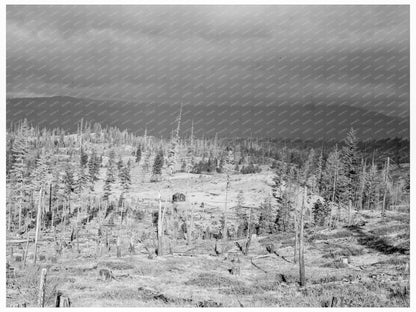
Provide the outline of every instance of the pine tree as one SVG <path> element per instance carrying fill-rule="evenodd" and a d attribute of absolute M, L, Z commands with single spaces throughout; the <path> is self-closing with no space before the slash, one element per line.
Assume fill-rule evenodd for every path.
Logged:
<path fill-rule="evenodd" d="M 129 161 L 125 166 L 123 165 L 119 173 L 120 183 L 122 187 L 123 190 L 121 195 L 120 198 L 119 206 L 121 206 L 125 199 L 125 194 L 128 190 L 129 189 L 131 184 L 130 167 L 130 165 L 131 167 L 130 160 Z"/>
<path fill-rule="evenodd" d="M 324 170 L 322 174 L 322 190 L 321 195 L 327 200 L 334 201 L 338 201 L 339 197 L 339 191 L 340 193 L 339 186 L 340 176 L 342 176 L 342 168 L 341 164 L 340 153 L 336 145 L 334 150 L 330 153 L 326 162 Z"/>
<path fill-rule="evenodd" d="M 117 163 L 117 169 L 119 173 L 123 167 L 123 162 L 120 156 L 119 159 Z"/>
<path fill-rule="evenodd" d="M 42 153 L 39 158 L 38 157 L 37 164 L 35 170 L 32 171 L 31 175 L 31 179 L 32 189 L 37 193 L 42 186 L 45 190 L 47 184 L 52 183 L 53 178 L 51 164 L 51 155 L 44 153 Z"/>
<path fill-rule="evenodd" d="M 308 157 L 304 164 L 303 165 L 301 173 L 301 184 L 306 185 L 310 188 L 312 188 L 313 189 L 316 183 L 315 184 L 314 173 L 314 162 L 315 152 L 312 148 L 309 152 Z"/>
<path fill-rule="evenodd" d="M 244 202 L 244 194 L 242 190 L 240 190 L 237 196 L 236 215 L 238 222 L 238 224 L 242 225 L 246 225 L 248 221 L 248 217 L 244 207 L 243 208 Z"/>
<path fill-rule="evenodd" d="M 181 104 L 180 111 L 178 116 L 177 123 L 177 127 L 175 135 L 171 137 L 171 145 L 168 152 L 167 159 L 167 166 L 169 169 L 169 173 L 172 174 L 175 172 L 175 168 L 177 161 L 177 150 L 179 142 L 179 134 L 181 122 L 182 114 L 182 102 Z"/>
<path fill-rule="evenodd" d="M 274 233 L 273 232 L 273 217 L 271 201 L 270 197 L 267 197 L 261 205 L 260 208 L 259 226 L 261 233 L 268 234 Z"/>
<path fill-rule="evenodd" d="M 112 148 L 109 153 L 109 161 L 110 161 L 114 163 L 115 161 L 115 159 L 116 155 L 114 150 Z"/>
<path fill-rule="evenodd" d="M 224 168 L 224 158 L 221 154 L 220 159 L 218 163 L 218 167 L 216 169 L 217 173 L 222 173 Z"/>
<path fill-rule="evenodd" d="M 97 155 L 95 151 L 96 150 L 93 150 L 89 159 L 88 165 L 88 169 L 90 177 L 91 177 L 91 181 L 94 182 L 99 180 L 98 176 L 99 174 L 100 165 L 101 165 L 100 159 Z"/>
<path fill-rule="evenodd" d="M 316 188 L 314 191 L 318 193 L 320 195 L 322 188 L 324 163 L 323 154 L 323 152 L 322 149 L 318 159 L 317 165 L 315 170 L 316 184 Z"/>
<path fill-rule="evenodd" d="M 126 191 L 128 190 L 131 183 L 130 168 L 129 164 L 125 166 L 121 166 L 123 167 L 120 169 L 119 177 L 120 179 L 120 183 L 124 191 Z"/>
<path fill-rule="evenodd" d="M 315 225 L 323 226 L 324 225 L 327 218 L 330 214 L 330 206 L 326 203 L 328 202 L 322 203 L 319 199 L 314 205 L 312 209 L 314 220 Z"/>
<path fill-rule="evenodd" d="M 344 180 L 342 191 L 342 198 L 345 204 L 349 202 L 349 201 L 354 202 L 357 194 L 357 187 L 359 184 L 358 178 L 359 176 L 359 172 L 360 156 L 358 152 L 358 147 L 357 145 L 358 141 L 356 135 L 356 131 L 352 128 L 348 133 L 345 142 L 345 146 L 342 147 L 341 153 L 341 157 L 343 169 L 343 176 Z"/>
<path fill-rule="evenodd" d="M 80 167 L 75 171 L 75 175 L 74 192 L 80 197 L 85 189 L 87 188 L 91 180 L 91 178 L 88 171 L 84 167 Z"/>
<path fill-rule="evenodd" d="M 364 198 L 365 186 L 367 177 L 366 166 L 366 162 L 363 158 L 362 160 L 362 165 L 361 163 L 362 170 L 360 170 L 358 179 L 359 183 L 358 192 L 358 207 L 361 209 L 363 209 L 364 203 Z"/>
<path fill-rule="evenodd" d="M 194 145 L 193 122 L 192 120 L 191 134 L 190 139 L 190 143 L 188 147 L 186 156 L 185 161 L 185 171 L 189 173 L 190 172 L 192 172 L 194 165 Z"/>
<path fill-rule="evenodd" d="M 111 161 L 110 160 L 109 165 L 107 168 L 106 177 L 104 185 L 104 194 L 103 199 L 108 202 L 111 195 L 112 187 L 112 185 L 115 181 L 114 172 L 114 168 Z"/>
<path fill-rule="evenodd" d="M 15 163 L 15 158 L 13 153 L 13 149 L 14 139 L 15 138 L 11 137 L 7 139 L 6 154 L 6 176 L 9 178 L 13 167 L 14 161 Z"/>
<path fill-rule="evenodd" d="M 12 166 L 11 173 L 11 179 L 13 186 L 14 201 L 17 202 L 19 209 L 19 215 L 18 228 L 20 228 L 22 221 L 22 213 L 23 207 L 27 199 L 30 189 L 30 184 L 28 180 L 28 168 L 29 146 L 28 142 L 29 132 L 28 124 L 26 118 L 21 124 L 18 130 L 15 135 L 15 139 L 13 145 L 12 152 L 14 161 Z"/>
<path fill-rule="evenodd" d="M 290 197 L 287 191 L 284 191 L 282 195 L 282 203 L 279 207 L 277 211 L 275 222 L 275 223 L 277 227 L 278 231 L 282 231 L 284 232 L 287 230 L 288 226 L 291 208 L 291 204 Z"/>
<path fill-rule="evenodd" d="M 136 160 L 135 158 L 136 163 L 140 163 L 140 162 L 142 155 L 142 150 L 141 145 L 139 145 L 136 151 Z"/>
<path fill-rule="evenodd" d="M 155 181 L 159 181 L 162 173 L 162 169 L 164 160 L 163 152 L 161 149 L 156 156 L 156 157 L 154 161 L 153 168 L 152 172 L 153 176 L 152 180 Z"/>
<path fill-rule="evenodd" d="M 74 173 L 72 168 L 73 167 L 68 164 L 67 164 L 64 170 L 64 174 L 62 178 L 62 184 L 63 188 L 62 189 L 64 198 L 65 198 L 70 208 L 71 198 L 71 194 L 74 192 L 75 188 L 75 184 Z"/>
<path fill-rule="evenodd" d="M 88 154 L 84 151 L 83 147 L 81 147 L 80 152 L 80 161 L 81 167 L 86 167 L 88 163 Z"/>
<path fill-rule="evenodd" d="M 149 171 L 150 167 L 151 152 L 151 150 L 148 150 L 145 155 L 142 167 L 143 177 L 143 182 L 144 180 L 146 175 Z"/>

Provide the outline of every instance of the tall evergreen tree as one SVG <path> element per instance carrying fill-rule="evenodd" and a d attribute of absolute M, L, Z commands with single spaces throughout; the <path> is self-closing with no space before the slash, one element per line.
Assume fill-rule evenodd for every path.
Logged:
<path fill-rule="evenodd" d="M 318 160 L 317 165 L 315 170 L 316 184 L 316 188 L 314 191 L 320 194 L 322 189 L 322 184 L 324 165 L 323 152 L 321 149 L 321 152 L 318 158 Z"/>
<path fill-rule="evenodd" d="M 123 189 L 123 194 L 125 191 L 126 193 L 129 188 L 131 184 L 130 167 L 129 165 L 126 165 L 121 168 L 119 176 L 120 178 L 120 183 Z"/>
<path fill-rule="evenodd" d="M 67 202 L 70 208 L 71 199 L 71 195 L 75 190 L 75 180 L 74 176 L 73 167 L 68 164 L 67 164 L 64 170 L 64 174 L 62 178 L 62 187 L 63 195 Z"/>
<path fill-rule="evenodd" d="M 142 150 L 141 145 L 139 145 L 136 151 L 136 160 L 135 158 L 136 163 L 140 163 L 140 162 L 142 155 Z"/>
<path fill-rule="evenodd" d="M 89 159 L 88 165 L 88 169 L 91 180 L 93 183 L 98 180 L 99 170 L 101 163 L 100 164 L 100 159 L 97 155 L 95 150 L 93 150 Z"/>
<path fill-rule="evenodd" d="M 237 219 L 239 224 L 243 224 L 247 223 L 248 217 L 244 207 L 243 208 L 244 202 L 244 194 L 242 190 L 240 190 L 237 196 L 236 214 Z"/>
<path fill-rule="evenodd" d="M 149 171 L 150 169 L 151 158 L 152 154 L 150 148 L 145 154 L 143 164 L 142 166 L 143 180 L 144 181 L 146 175 Z"/>
<path fill-rule="evenodd" d="M 153 175 L 153 180 L 157 181 L 160 180 L 161 174 L 162 174 L 162 170 L 164 159 L 163 152 L 161 149 L 156 156 L 155 160 L 154 161 L 152 173 Z"/>
<path fill-rule="evenodd" d="M 340 187 L 339 189 L 340 179 L 342 175 L 343 170 L 341 161 L 340 157 L 340 153 L 336 145 L 334 149 L 329 155 L 322 175 L 322 191 L 321 195 L 327 200 L 334 201 L 338 201 L 339 199 Z"/>
<path fill-rule="evenodd" d="M 113 164 L 111 160 L 110 159 L 107 169 L 106 176 L 104 186 L 104 194 L 103 198 L 105 201 L 109 201 L 109 197 L 111 196 L 112 186 L 112 185 L 115 181 L 114 165 Z"/>
<path fill-rule="evenodd" d="M 120 156 L 119 159 L 117 163 L 117 169 L 119 173 L 123 167 L 123 162 Z"/>
<path fill-rule="evenodd" d="M 272 208 L 271 201 L 270 197 L 267 197 L 260 206 L 259 229 L 260 228 L 261 233 L 269 234 L 273 233 L 273 227 L 274 221 Z"/>
<path fill-rule="evenodd" d="M 13 156 L 14 160 L 11 171 L 11 180 L 13 184 L 14 193 L 14 200 L 17 204 L 19 208 L 19 215 L 18 228 L 20 228 L 22 221 L 22 213 L 23 207 L 27 201 L 30 189 L 30 184 L 28 178 L 28 169 L 29 147 L 28 141 L 29 133 L 29 129 L 28 124 L 26 118 L 20 125 L 19 129 L 16 133 L 12 151 Z"/>
<path fill-rule="evenodd" d="M 81 147 L 80 152 L 80 161 L 81 167 L 86 167 L 88 163 L 88 154 L 84 151 L 83 147 Z"/>
<path fill-rule="evenodd" d="M 378 186 L 381 180 L 378 174 L 377 166 L 376 165 L 373 160 L 373 162 L 367 174 L 366 175 L 364 192 L 367 204 L 367 208 L 374 209 L 376 205 L 378 193 Z"/>
<path fill-rule="evenodd" d="M 358 141 L 356 135 L 356 131 L 352 128 L 348 133 L 345 142 L 345 146 L 342 147 L 341 153 L 341 157 L 343 169 L 343 176 L 344 180 L 342 192 L 342 199 L 346 205 L 349 201 L 354 202 L 356 198 L 357 192 L 357 187 L 359 183 L 358 177 L 359 179 L 360 156 L 358 150 Z"/>
<path fill-rule="evenodd" d="M 313 189 L 316 183 L 315 184 L 314 173 L 314 161 L 315 153 L 314 149 L 311 149 L 308 154 L 308 156 L 302 167 L 300 178 L 300 180 L 301 184 L 306 185 L 310 188 Z"/>
<path fill-rule="evenodd" d="M 37 162 L 36 168 L 31 173 L 31 181 L 32 187 L 35 192 L 38 192 L 41 187 L 45 188 L 46 190 L 46 185 L 50 183 L 54 180 L 54 178 L 52 170 L 51 155 L 46 153 L 42 153 L 38 159 Z"/>

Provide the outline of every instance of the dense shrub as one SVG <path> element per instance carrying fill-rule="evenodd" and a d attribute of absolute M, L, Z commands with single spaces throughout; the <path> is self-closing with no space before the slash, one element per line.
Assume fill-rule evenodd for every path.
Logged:
<path fill-rule="evenodd" d="M 207 173 L 212 173 L 216 172 L 216 163 L 217 163 L 216 159 L 213 159 L 209 158 L 206 162 L 201 160 L 199 163 L 194 165 L 192 170 L 191 173 L 198 174 L 200 174 L 204 172 Z"/>
<path fill-rule="evenodd" d="M 261 172 L 261 168 L 258 165 L 250 164 L 247 166 L 243 166 L 240 171 L 243 174 L 248 174 L 259 173 Z"/>

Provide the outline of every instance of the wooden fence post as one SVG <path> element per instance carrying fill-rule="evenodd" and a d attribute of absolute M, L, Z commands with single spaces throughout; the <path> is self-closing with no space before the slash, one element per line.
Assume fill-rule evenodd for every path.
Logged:
<path fill-rule="evenodd" d="M 45 268 L 43 268 L 41 272 L 40 287 L 39 286 L 38 301 L 38 306 L 40 307 L 44 307 L 45 305 L 45 299 L 46 281 L 47 269 Z"/>

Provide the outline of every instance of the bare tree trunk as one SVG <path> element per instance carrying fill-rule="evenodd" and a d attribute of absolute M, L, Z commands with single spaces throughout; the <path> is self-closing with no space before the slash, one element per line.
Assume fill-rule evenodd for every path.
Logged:
<path fill-rule="evenodd" d="M 247 255 L 249 250 L 249 248 L 251 241 L 252 233 L 251 228 L 251 224 L 252 208 L 250 208 L 249 218 L 248 225 L 247 237 L 246 238 L 245 247 L 243 253 L 245 255 Z"/>
<path fill-rule="evenodd" d="M 364 209 L 363 208 L 363 198 L 365 186 L 365 182 L 366 166 L 366 160 L 363 160 L 362 176 L 360 188 L 359 205 L 360 210 Z"/>
<path fill-rule="evenodd" d="M 305 278 L 305 274 L 304 253 L 304 235 L 303 231 L 304 225 L 304 209 L 307 191 L 306 185 L 304 188 L 304 193 L 301 207 L 300 216 L 300 230 L 299 237 L 300 235 L 299 244 L 299 263 L 300 281 L 300 285 L 301 287 L 305 286 L 306 282 Z"/>
<path fill-rule="evenodd" d="M 351 217 L 352 211 L 352 202 L 350 198 L 348 208 L 348 224 L 350 227 L 352 219 L 351 220 L 352 215 Z"/>
<path fill-rule="evenodd" d="M 163 254 L 163 233 L 162 214 L 162 207 L 161 194 L 159 190 L 159 201 L 158 220 L 158 229 L 157 233 L 158 243 L 158 256 L 162 256 Z"/>
<path fill-rule="evenodd" d="M 333 186 L 332 201 L 335 202 L 336 186 L 338 175 L 338 167 L 337 165 L 336 170 L 333 182 Z"/>
<path fill-rule="evenodd" d="M 12 204 L 10 203 L 8 207 L 9 212 L 8 217 L 8 231 L 10 234 L 11 230 L 12 216 L 12 210 L 11 208 Z"/>
<path fill-rule="evenodd" d="M 384 190 L 383 199 L 382 208 L 382 212 L 381 213 L 383 218 L 385 216 L 386 200 L 387 193 L 388 179 L 389 169 L 390 159 L 391 158 L 387 157 L 386 171 L 385 173 Z"/>
<path fill-rule="evenodd" d="M 37 256 L 37 247 L 39 236 L 39 232 L 41 223 L 42 207 L 42 196 L 43 188 L 41 187 L 39 194 L 39 200 L 37 212 L 37 217 L 36 226 L 35 239 L 34 258 L 34 264 L 36 264 Z"/>
<path fill-rule="evenodd" d="M 117 258 L 120 258 L 121 256 L 121 237 L 120 239 L 122 223 L 123 219 L 124 204 L 124 200 L 123 198 L 121 210 L 121 214 L 119 228 L 117 236 L 116 245 L 116 254 Z"/>
<path fill-rule="evenodd" d="M 17 229 L 19 230 L 21 226 L 22 220 L 22 204 L 20 199 L 19 202 L 19 210 L 18 223 L 19 221 Z"/>
<path fill-rule="evenodd" d="M 52 212 L 52 185 L 50 182 L 49 187 L 49 212 Z"/>
<path fill-rule="evenodd" d="M 294 218 L 295 234 L 295 239 L 294 256 L 294 263 L 297 263 L 297 254 L 299 242 L 298 237 L 299 239 L 299 228 L 297 218 L 297 210 L 295 206 Z"/>
<path fill-rule="evenodd" d="M 27 253 L 28 255 L 29 241 L 30 237 L 29 234 L 29 230 L 27 230 L 27 239 L 26 246 L 24 254 L 23 264 L 24 268 L 26 265 Z"/>
<path fill-rule="evenodd" d="M 227 208 L 228 196 L 228 192 L 230 181 L 229 173 L 228 175 L 227 173 L 226 184 L 225 196 L 224 215 L 224 223 L 223 236 L 223 240 L 224 244 L 222 252 L 224 252 L 226 247 L 226 243 L 228 240 L 227 234 L 228 230 L 227 225 Z"/>
<path fill-rule="evenodd" d="M 56 243 L 56 229 L 54 223 L 55 216 L 56 212 L 54 211 L 57 209 L 53 208 L 52 209 L 51 225 L 52 226 L 54 239 L 54 243 Z"/>
<path fill-rule="evenodd" d="M 79 227 L 78 223 L 79 223 L 80 206 L 78 206 L 77 216 L 76 223 L 76 236 L 77 250 L 78 254 L 80 254 L 79 241 Z M 81 205 L 81 201 L 80 199 L 80 203 Z"/>
<path fill-rule="evenodd" d="M 120 258 L 121 256 L 121 243 L 120 232 L 117 237 L 116 244 L 116 254 L 117 258 Z"/>
<path fill-rule="evenodd" d="M 193 206 L 190 202 L 190 215 L 189 219 L 190 219 L 189 223 L 189 227 L 187 227 L 187 231 L 188 245 L 190 245 L 192 240 L 192 235 L 194 223 L 193 208 Z"/>

